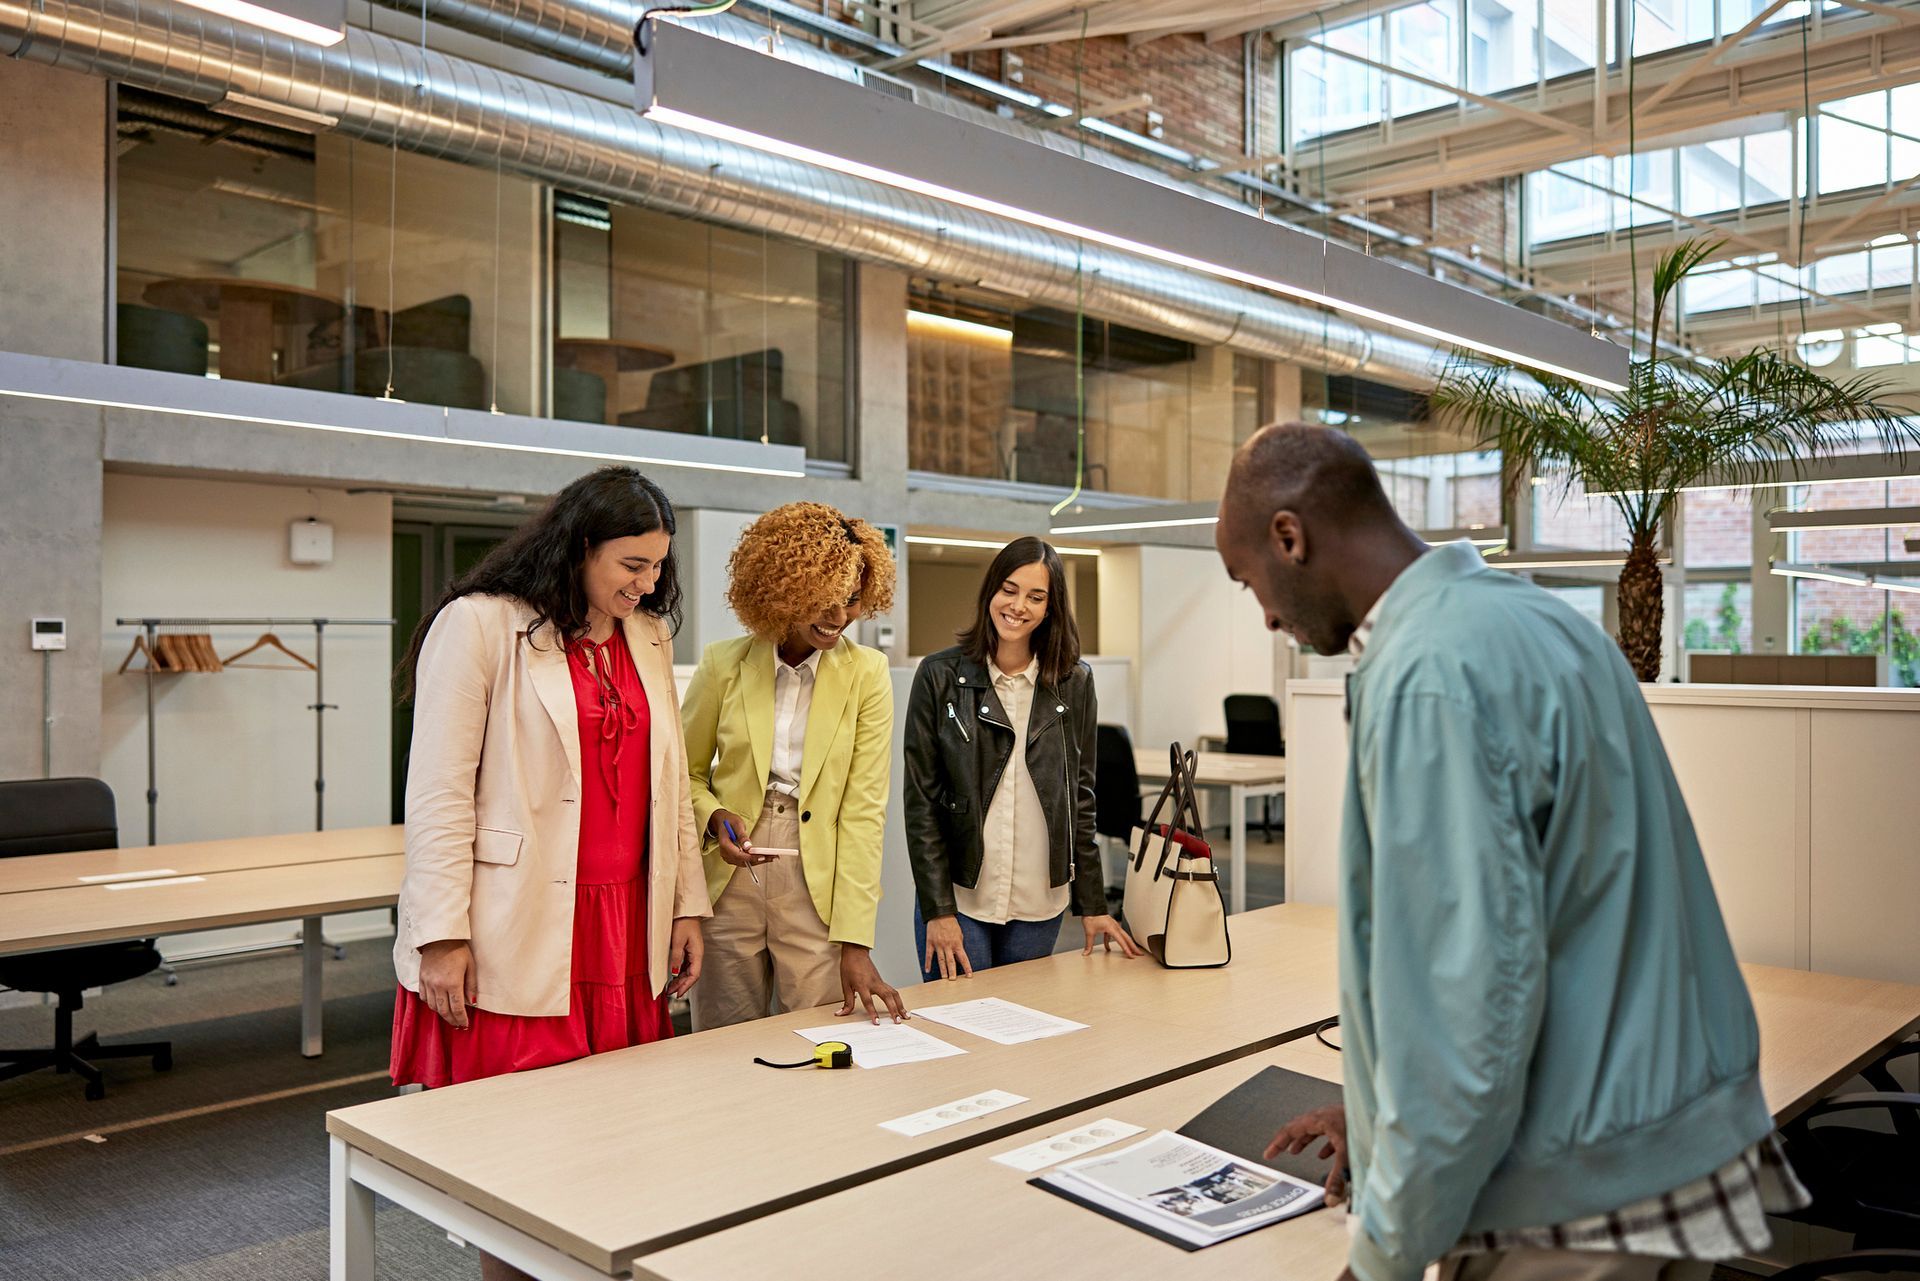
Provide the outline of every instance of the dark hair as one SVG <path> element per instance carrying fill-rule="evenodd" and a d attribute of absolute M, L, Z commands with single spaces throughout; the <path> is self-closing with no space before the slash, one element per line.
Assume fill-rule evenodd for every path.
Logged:
<path fill-rule="evenodd" d="M 1014 540 L 997 553 L 981 581 L 974 624 L 956 634 L 965 656 L 984 665 L 993 657 L 999 640 L 990 615 L 992 601 L 1006 580 L 1018 569 L 1038 562 L 1046 567 L 1049 578 L 1047 613 L 1033 633 L 1031 642 L 1042 683 L 1057 686 L 1065 680 L 1081 659 L 1081 644 L 1068 599 L 1064 564 L 1056 549 L 1040 538 L 1028 536 Z"/>
<path fill-rule="evenodd" d="M 632 467 L 608 466 L 582 476 L 559 491 L 539 514 L 517 528 L 468 572 L 455 579 L 417 627 L 394 675 L 402 703 L 412 699 L 415 669 L 423 643 L 440 611 L 455 599 L 472 593 L 516 597 L 534 610 L 529 638 L 542 626 L 551 626 L 563 643 L 587 631 L 587 605 L 579 574 L 589 549 L 611 540 L 661 531 L 672 537 L 677 526 L 671 503 L 658 486 Z M 641 600 L 639 608 L 678 629 L 682 603 L 676 551 L 670 547 L 652 592 Z"/>

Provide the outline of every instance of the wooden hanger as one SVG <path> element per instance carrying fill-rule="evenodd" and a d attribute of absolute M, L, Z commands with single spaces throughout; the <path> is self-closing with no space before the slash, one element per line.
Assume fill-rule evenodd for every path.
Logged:
<path fill-rule="evenodd" d="M 223 665 L 214 648 L 211 636 L 207 633 L 195 633 L 184 637 L 200 666 L 199 670 L 210 672 L 221 672 Z"/>
<path fill-rule="evenodd" d="M 146 654 L 147 665 L 158 670 L 161 665 L 147 645 L 145 635 L 137 634 L 131 648 L 118 669 L 118 673 L 123 674 L 128 671 L 130 665 L 136 656 Z"/>
<path fill-rule="evenodd" d="M 285 646 L 273 632 L 266 632 L 254 644 L 224 660 L 224 666 L 272 670 L 316 670 L 313 663 Z M 291 659 L 293 663 L 239 663 L 240 659 L 262 648 L 276 649 Z"/>

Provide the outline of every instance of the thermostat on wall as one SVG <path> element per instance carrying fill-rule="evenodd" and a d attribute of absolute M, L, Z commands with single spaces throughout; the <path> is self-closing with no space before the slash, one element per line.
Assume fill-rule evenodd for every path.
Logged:
<path fill-rule="evenodd" d="M 290 527 L 289 560 L 296 565 L 322 565 L 330 563 L 333 555 L 333 530 L 330 524 L 312 517 L 292 522 Z"/>
<path fill-rule="evenodd" d="M 31 620 L 31 650 L 36 651 L 63 651 L 67 648 L 66 625 L 65 620 L 60 618 L 36 617 Z"/>

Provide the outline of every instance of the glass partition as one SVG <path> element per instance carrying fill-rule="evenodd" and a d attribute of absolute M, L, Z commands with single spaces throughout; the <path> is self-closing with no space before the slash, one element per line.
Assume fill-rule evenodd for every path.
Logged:
<path fill-rule="evenodd" d="M 118 94 L 116 359 L 118 363 L 178 373 L 523 414 L 539 412 L 538 188 L 523 180 L 327 134 L 318 136 L 216 114 L 199 104 L 122 86 Z"/>
<path fill-rule="evenodd" d="M 1180 501 L 1200 501 L 1220 495 L 1233 452 L 1271 413 L 1270 363 L 1252 357 L 1044 306 L 1012 307 L 950 286 L 915 286 L 907 314 L 909 465 L 913 470 L 1065 488 L 1079 482 L 1086 489 Z M 1080 423 L 1085 420 L 1085 449 L 1080 449 Z"/>
<path fill-rule="evenodd" d="M 557 325 L 553 342 L 554 416 L 666 431 L 802 445 L 812 459 L 849 461 L 848 315 L 852 274 L 845 259 L 775 237 L 556 191 L 553 228 Z"/>

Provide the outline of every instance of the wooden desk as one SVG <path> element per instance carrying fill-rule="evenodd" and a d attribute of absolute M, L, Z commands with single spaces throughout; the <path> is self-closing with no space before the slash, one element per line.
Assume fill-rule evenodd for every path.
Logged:
<path fill-rule="evenodd" d="M 830 1259 L 838 1281 L 882 1281 L 935 1273 L 945 1281 L 1001 1281 L 1031 1277 L 1144 1277 L 1162 1270 L 1186 1278 L 1295 1277 L 1327 1281 L 1345 1266 L 1348 1240 L 1344 1210 L 1319 1211 L 1191 1254 L 1027 1185 L 1031 1175 L 996 1163 L 990 1157 L 1108 1116 L 1155 1130 L 1177 1130 L 1218 1098 L 1270 1065 L 1338 1081 L 1341 1057 L 1309 1037 L 1061 1118 L 1045 1126 L 639 1258 L 632 1276 L 657 1281 L 716 1281 L 779 1275 L 791 1269 L 791 1260 Z M 956 1220 L 977 1228 L 955 1243 Z M 1100 1151 L 1115 1151 L 1143 1136 L 1115 1143 Z"/>
<path fill-rule="evenodd" d="M 967 1221 L 992 1228 L 968 1239 L 965 1248 L 941 1252 L 938 1270 L 944 1281 L 996 1281 L 1025 1276 L 1130 1276 L 1146 1274 L 1157 1263 L 1177 1267 L 1181 1278 L 1335 1277 L 1346 1262 L 1345 1213 L 1315 1213 L 1190 1255 L 1026 1186 L 1030 1175 L 996 1164 L 989 1157 L 1108 1116 L 1153 1130 L 1176 1129 L 1264 1066 L 1276 1065 L 1337 1082 L 1342 1057 L 1309 1037 L 1099 1106 L 1013 1137 L 833 1194 L 637 1259 L 633 1276 L 651 1281 L 710 1281 L 775 1274 L 782 1260 L 832 1258 L 840 1281 L 886 1281 L 923 1272 L 928 1243 L 951 1238 L 954 1207 L 964 1207 Z M 1920 1026 L 1920 987 L 1748 965 L 1745 970 L 1762 1034 L 1761 1078 L 1769 1109 L 1780 1124 L 1797 1115 L 1885 1047 Z M 849 1225 L 857 1225 L 857 1247 L 848 1249 Z"/>
<path fill-rule="evenodd" d="M 1139 958 L 1071 953 L 905 990 L 911 1007 L 995 995 L 1089 1024 L 1084 1032 L 1006 1047 L 925 1022 L 921 1028 L 968 1053 L 921 1064 L 873 1070 L 777 1072 L 751 1063 L 755 1055 L 789 1061 L 804 1045 L 791 1029 L 834 1022 L 830 1006 L 541 1069 L 330 1112 L 334 1278 L 351 1281 L 373 1276 L 373 1194 L 377 1191 L 486 1250 L 544 1277 L 590 1277 L 625 1272 L 632 1258 L 1016 1132 L 1304 1034 L 1334 1012 L 1333 921 L 1327 909 L 1280 906 L 1234 918 L 1234 964 L 1221 970 L 1170 972 Z M 987 1089 L 1026 1095 L 1027 1103 L 914 1139 L 881 1129 L 879 1123 Z"/>
<path fill-rule="evenodd" d="M 345 310 L 340 300 L 307 288 L 270 281 L 221 278 L 183 278 L 154 282 L 144 290 L 144 299 L 155 306 L 189 314 L 218 323 L 220 377 L 270 384 L 274 378 L 273 357 L 276 326 L 319 323 L 341 316 Z"/>
<path fill-rule="evenodd" d="M 308 833 L 237 838 L 0 859 L 0 894 L 84 886 L 156 876 L 192 875 L 403 854 L 405 830 L 399 824 Z"/>
<path fill-rule="evenodd" d="M 1226 787 L 1230 794 L 1230 911 L 1237 913 L 1246 911 L 1246 837 L 1245 804 L 1248 799 L 1285 794 L 1286 762 L 1284 757 L 1202 752 L 1196 754 L 1195 781 L 1198 787 Z M 1142 780 L 1164 781 L 1169 775 L 1168 753 L 1136 748 L 1135 755 L 1136 772 Z"/>
<path fill-rule="evenodd" d="M 1795 1118 L 1891 1045 L 1920 1030 L 1920 986 L 1766 966 L 1742 965 L 1761 1032 L 1760 1078 L 1769 1109 L 1781 1124 Z"/>
<path fill-rule="evenodd" d="M 323 1050 L 320 918 L 326 914 L 388 906 L 396 903 L 404 866 L 403 855 L 387 854 L 325 862 L 259 867 L 172 878 L 144 879 L 0 894 L 0 956 L 216 928 L 297 919 L 303 922 L 302 977 L 302 1054 L 317 1057 Z"/>

